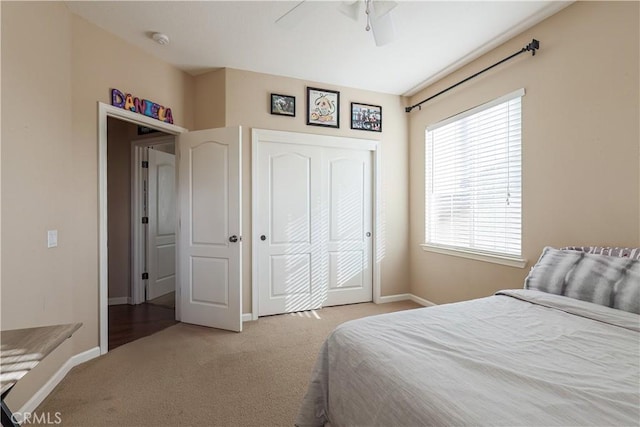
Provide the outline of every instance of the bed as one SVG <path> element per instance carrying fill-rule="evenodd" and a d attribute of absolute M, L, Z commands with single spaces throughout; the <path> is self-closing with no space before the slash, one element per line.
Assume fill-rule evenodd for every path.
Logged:
<path fill-rule="evenodd" d="M 547 247 L 527 278 L 523 289 L 504 290 L 486 298 L 370 317 L 345 323 L 334 330 L 322 347 L 296 421 L 297 426 L 335 426 L 550 425 L 640 425 L 640 262 L 637 251 L 627 251 L 616 256 L 589 253 L 589 248 L 554 249 Z"/>

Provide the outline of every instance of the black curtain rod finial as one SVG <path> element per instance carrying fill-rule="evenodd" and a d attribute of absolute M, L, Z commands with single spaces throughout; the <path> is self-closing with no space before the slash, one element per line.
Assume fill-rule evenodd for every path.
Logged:
<path fill-rule="evenodd" d="M 532 39 L 532 41 L 523 49 L 526 51 L 532 51 L 532 56 L 535 56 L 536 52 L 540 47 L 540 44 L 538 40 L 534 39 Z"/>

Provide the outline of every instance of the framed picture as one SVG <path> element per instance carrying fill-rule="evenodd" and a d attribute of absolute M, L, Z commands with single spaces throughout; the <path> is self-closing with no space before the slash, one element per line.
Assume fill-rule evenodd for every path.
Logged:
<path fill-rule="evenodd" d="M 339 101 L 340 93 L 336 91 L 307 87 L 307 125 L 321 126 L 339 128 Z"/>
<path fill-rule="evenodd" d="M 370 131 L 381 132 L 382 130 L 382 107 L 380 106 L 357 103 L 351 103 L 351 128 L 353 129 Z"/>
<path fill-rule="evenodd" d="M 295 117 L 295 97 L 286 95 L 276 94 L 272 93 L 270 105 L 271 105 L 271 114 L 278 115 L 283 115 L 288 116 Z"/>

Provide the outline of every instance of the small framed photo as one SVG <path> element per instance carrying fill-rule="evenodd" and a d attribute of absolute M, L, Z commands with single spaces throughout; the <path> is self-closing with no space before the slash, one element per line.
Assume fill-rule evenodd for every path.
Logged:
<path fill-rule="evenodd" d="M 381 132 L 382 130 L 382 107 L 380 106 L 357 103 L 351 103 L 351 128 L 353 129 L 370 131 Z"/>
<path fill-rule="evenodd" d="M 288 116 L 295 117 L 295 97 L 286 95 L 276 94 L 272 93 L 270 105 L 271 105 L 271 114 L 278 115 L 283 115 Z"/>
<path fill-rule="evenodd" d="M 340 93 L 337 91 L 307 87 L 307 119 L 306 124 L 309 125 L 330 127 L 339 128 L 339 111 L 340 101 L 339 103 Z"/>

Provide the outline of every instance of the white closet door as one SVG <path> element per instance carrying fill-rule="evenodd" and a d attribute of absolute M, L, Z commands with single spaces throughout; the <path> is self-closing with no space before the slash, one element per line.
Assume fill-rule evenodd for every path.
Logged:
<path fill-rule="evenodd" d="M 259 216 L 259 226 L 253 235 L 258 238 L 259 306 L 259 315 L 266 315 L 307 310 L 320 307 L 322 302 L 317 291 L 322 289 L 324 277 L 319 273 L 327 268 L 321 264 L 322 258 L 319 252 L 322 230 L 320 226 L 324 220 L 322 214 L 320 154 L 317 147 L 291 144 L 263 143 L 260 147 L 258 158 L 259 165 L 258 172 L 259 191 L 257 211 Z"/>
<path fill-rule="evenodd" d="M 324 306 L 372 301 L 372 151 L 347 149 L 310 145 L 261 141 L 257 150 L 255 174 L 257 198 L 255 230 L 257 267 L 256 274 L 258 285 L 259 316 L 314 309 Z"/>
<path fill-rule="evenodd" d="M 326 306 L 372 301 L 372 153 L 368 151 L 358 150 L 324 149 L 322 166 L 326 188 L 328 192 L 327 215 L 328 220 L 327 229 L 328 284 L 326 300 L 322 304 Z"/>

